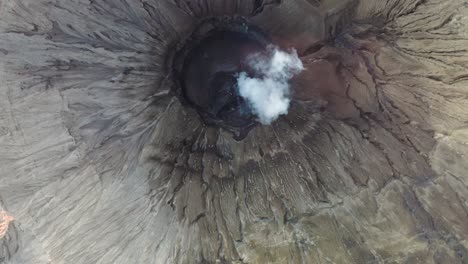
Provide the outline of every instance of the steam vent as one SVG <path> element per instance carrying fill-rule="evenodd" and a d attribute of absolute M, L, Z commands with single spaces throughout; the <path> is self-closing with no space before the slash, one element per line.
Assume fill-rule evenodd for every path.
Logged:
<path fill-rule="evenodd" d="M 457 264 L 468 263 L 468 1 L 462 0 L 39 0 L 1 0 L 0 9 L 0 264 L 271 264 Z"/>

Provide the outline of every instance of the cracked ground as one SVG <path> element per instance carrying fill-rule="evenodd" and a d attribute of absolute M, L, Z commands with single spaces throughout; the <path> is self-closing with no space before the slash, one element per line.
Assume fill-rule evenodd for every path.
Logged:
<path fill-rule="evenodd" d="M 468 2 L 464 0 L 439 1 L 431 0 L 278 0 L 2 0 L 0 4 L 0 263 L 85 263 L 306 263 L 410 263 L 468 263 Z M 173 49 L 206 17 L 243 16 L 267 32 L 279 47 L 296 48 L 306 70 L 292 80 L 292 103 L 288 114 L 269 126 L 257 126 L 242 142 L 235 141 L 230 133 L 218 128 L 205 126 L 195 111 L 184 106 L 171 91 L 174 87 L 167 61 Z"/>

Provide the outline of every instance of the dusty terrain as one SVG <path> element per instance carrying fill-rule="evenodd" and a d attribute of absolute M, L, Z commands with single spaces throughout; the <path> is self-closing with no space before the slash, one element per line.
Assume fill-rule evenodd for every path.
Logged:
<path fill-rule="evenodd" d="M 115 263 L 430 263 L 468 263 L 468 2 L 464 0 L 363 0 L 357 1 L 305 0 L 1 0 L 0 7 L 0 263 L 68 264 Z M 240 14 L 267 31 L 278 46 L 297 48 L 306 70 L 293 81 L 294 99 L 290 112 L 271 125 L 255 127 L 245 140 L 238 142 L 222 129 L 204 126 L 196 112 L 180 103 L 171 93 L 173 85 L 168 56 L 204 17 Z"/>

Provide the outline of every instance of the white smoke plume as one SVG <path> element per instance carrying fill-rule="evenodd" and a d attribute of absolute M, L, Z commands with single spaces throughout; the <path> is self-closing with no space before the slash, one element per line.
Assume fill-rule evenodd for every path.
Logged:
<path fill-rule="evenodd" d="M 253 112 L 261 123 L 266 125 L 270 124 L 281 115 L 287 114 L 290 102 L 289 93 L 289 80 L 304 69 L 302 62 L 298 57 L 297 53 L 294 49 L 289 53 L 280 50 L 276 47 L 268 47 L 268 55 L 262 54 L 254 54 L 247 59 L 247 64 L 262 77 L 256 78 L 249 77 L 246 72 L 241 72 L 237 78 L 237 83 L 240 95 L 249 103 Z"/>

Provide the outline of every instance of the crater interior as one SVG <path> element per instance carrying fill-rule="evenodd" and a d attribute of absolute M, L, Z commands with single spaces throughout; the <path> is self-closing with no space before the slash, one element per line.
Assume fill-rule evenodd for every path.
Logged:
<path fill-rule="evenodd" d="M 233 133 L 236 140 L 240 140 L 246 137 L 248 133 L 257 123 L 248 103 L 239 94 L 237 86 L 237 77 L 240 72 L 246 72 L 252 76 L 259 75 L 245 63 L 249 55 L 265 52 L 267 46 L 271 43 L 268 38 L 259 28 L 249 25 L 246 21 L 237 19 L 219 22 L 215 24 L 211 21 L 203 23 L 200 31 L 195 31 L 185 44 L 181 52 L 176 55 L 176 60 L 182 61 L 176 67 L 178 81 L 182 101 L 194 108 L 201 116 L 205 124 L 221 127 Z M 212 29 L 206 32 L 206 24 Z"/>

